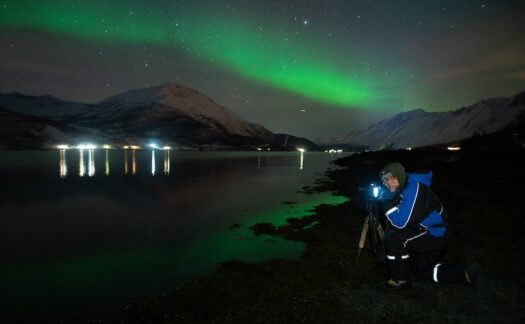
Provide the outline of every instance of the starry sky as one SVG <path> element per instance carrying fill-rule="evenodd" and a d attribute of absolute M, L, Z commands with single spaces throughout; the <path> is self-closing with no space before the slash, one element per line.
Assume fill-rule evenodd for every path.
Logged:
<path fill-rule="evenodd" d="M 133 89 L 174 82 L 196 89 L 250 121 L 260 123 L 274 132 L 282 132 L 315 139 L 332 136 L 340 136 L 400 112 L 420 108 L 430 111 L 448 111 L 472 104 L 483 98 L 512 95 L 525 89 L 525 1 L 406 0 L 402 1 L 328 0 L 309 1 L 201 0 L 182 1 L 154 0 L 115 1 L 87 0 L 0 1 L 0 93 L 19 92 L 32 95 L 51 94 L 61 99 L 94 104 L 112 95 Z"/>

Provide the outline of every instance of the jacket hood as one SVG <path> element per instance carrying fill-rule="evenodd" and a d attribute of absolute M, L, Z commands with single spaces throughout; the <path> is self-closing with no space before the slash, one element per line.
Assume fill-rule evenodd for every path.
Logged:
<path fill-rule="evenodd" d="M 407 183 L 414 183 L 418 182 L 424 184 L 429 187 L 430 187 L 433 173 L 431 171 L 427 173 L 408 173 L 408 176 Z"/>

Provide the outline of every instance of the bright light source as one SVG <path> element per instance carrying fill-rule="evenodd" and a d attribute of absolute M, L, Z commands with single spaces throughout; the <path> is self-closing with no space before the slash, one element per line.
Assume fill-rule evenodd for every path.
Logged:
<path fill-rule="evenodd" d="M 97 146 L 93 144 L 87 143 L 83 144 L 76 145 L 78 146 L 75 148 L 82 150 L 93 150 L 97 148 Z"/>
<path fill-rule="evenodd" d="M 159 146 L 157 144 L 153 143 L 152 143 L 148 145 L 150 148 L 155 149 L 159 149 Z"/>
<path fill-rule="evenodd" d="M 62 145 L 56 145 L 57 150 L 58 149 L 65 150 L 70 148 L 68 144 L 64 144 Z"/>
<path fill-rule="evenodd" d="M 122 148 L 127 149 L 129 148 L 129 146 L 125 146 Z"/>
<path fill-rule="evenodd" d="M 460 147 L 455 146 L 454 146 L 447 147 L 447 150 L 452 151 L 457 151 L 461 149 Z"/>
<path fill-rule="evenodd" d="M 259 151 L 262 151 L 262 148 L 257 147 L 258 152 Z"/>
<path fill-rule="evenodd" d="M 297 152 L 298 151 L 302 153 L 306 152 L 305 151 L 305 149 L 303 148 L 297 148 Z"/>
<path fill-rule="evenodd" d="M 344 151 L 342 149 L 338 149 L 337 152 L 337 153 L 341 153 Z"/>
<path fill-rule="evenodd" d="M 129 147 L 134 150 L 142 148 L 141 147 L 136 145 L 133 145 Z"/>
<path fill-rule="evenodd" d="M 172 148 L 169 146 L 163 146 L 162 149 L 165 150 L 169 150 Z"/>
<path fill-rule="evenodd" d="M 379 195 L 379 191 L 380 187 L 375 185 L 375 184 L 372 183 L 371 185 L 372 189 L 372 193 L 373 197 L 377 198 Z"/>
<path fill-rule="evenodd" d="M 407 147 L 406 150 L 411 151 L 413 149 L 411 147 Z"/>
<path fill-rule="evenodd" d="M 111 146 L 106 144 L 102 146 L 102 148 L 107 149 L 111 149 Z"/>

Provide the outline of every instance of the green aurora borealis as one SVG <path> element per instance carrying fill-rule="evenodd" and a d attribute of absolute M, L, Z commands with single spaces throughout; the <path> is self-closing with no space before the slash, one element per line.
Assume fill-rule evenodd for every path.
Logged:
<path fill-rule="evenodd" d="M 29 6 L 27 2 L 13 4 L 0 12 L 3 26 L 40 30 L 68 35 L 93 42 L 104 41 L 127 43 L 143 43 L 161 46 L 175 46 L 189 51 L 196 57 L 206 62 L 221 65 L 245 77 L 319 101 L 347 108 L 364 107 L 377 107 L 376 102 L 384 99 L 382 93 L 372 89 L 386 86 L 388 82 L 377 76 L 370 76 L 355 78 L 353 71 L 348 71 L 338 66 L 336 57 L 328 51 L 320 50 L 312 54 L 312 49 L 320 46 L 310 39 L 299 43 L 293 39 L 283 39 L 281 33 L 272 26 L 262 28 L 236 17 L 215 17 L 213 25 L 209 24 L 210 18 L 194 10 L 190 13 L 156 11 L 154 14 L 144 9 L 133 11 L 125 5 L 104 5 L 103 9 L 98 9 L 101 3 L 97 5 L 92 2 L 78 2 L 74 7 L 57 3 L 34 1 Z M 174 14 L 193 17 L 189 20 L 181 19 L 173 19 Z M 395 77 L 403 79 L 407 73 L 397 72 Z"/>
<path fill-rule="evenodd" d="M 96 102 L 120 92 L 172 82 L 179 82 L 200 91 L 249 120 L 263 124 L 274 131 L 309 136 L 342 134 L 353 128 L 368 127 L 371 122 L 399 112 L 419 108 L 431 111 L 445 111 L 472 104 L 480 99 L 515 94 L 525 86 L 525 42 L 521 32 L 523 21 L 517 14 L 524 5 L 518 1 L 416 1 L 267 1 L 263 2 L 234 0 L 216 1 L 104 1 L 96 0 L 4 1 L 0 5 L 0 36 L 5 49 L 0 58 L 3 75 L 0 81 L 0 92 L 16 91 L 33 95 L 51 94 L 67 100 Z M 308 114 L 297 114 L 305 109 Z"/>

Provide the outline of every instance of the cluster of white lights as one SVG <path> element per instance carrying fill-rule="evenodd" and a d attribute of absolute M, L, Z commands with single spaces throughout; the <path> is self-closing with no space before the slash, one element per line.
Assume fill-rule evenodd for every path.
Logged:
<path fill-rule="evenodd" d="M 446 148 L 448 149 L 446 150 L 453 151 L 458 151 L 462 148 L 455 146 L 450 146 Z"/>
<path fill-rule="evenodd" d="M 54 146 L 58 149 L 63 150 L 73 149 L 86 150 L 93 150 L 98 148 L 97 145 L 89 143 L 83 143 L 75 146 L 71 146 L 68 144 L 61 144 Z M 164 150 L 171 150 L 171 146 L 164 146 L 160 147 L 156 144 L 152 143 L 147 146 L 153 149 Z M 141 146 L 137 145 L 127 145 L 122 147 L 122 148 L 127 150 L 128 149 L 137 150 L 141 149 Z M 103 149 L 108 149 L 117 148 L 115 147 L 110 146 L 112 145 L 105 144 L 101 146 L 99 146 Z"/>
<path fill-rule="evenodd" d="M 297 152 L 298 151 L 302 153 L 306 152 L 305 151 L 305 149 L 303 148 L 297 148 Z"/>
<path fill-rule="evenodd" d="M 325 150 L 326 153 L 341 153 L 344 151 L 341 149 L 328 149 L 330 150 Z"/>
<path fill-rule="evenodd" d="M 80 144 L 76 146 L 77 149 L 82 150 L 92 150 L 97 149 L 97 146 L 93 144 L 87 143 L 85 144 Z"/>

